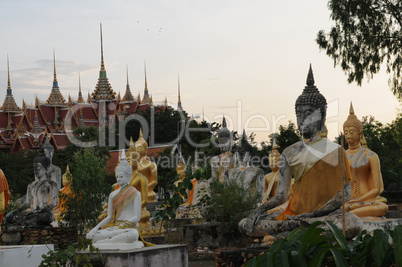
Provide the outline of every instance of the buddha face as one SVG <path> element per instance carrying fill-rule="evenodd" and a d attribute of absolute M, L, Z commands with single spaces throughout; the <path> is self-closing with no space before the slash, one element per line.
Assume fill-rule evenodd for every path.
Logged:
<path fill-rule="evenodd" d="M 128 172 L 121 169 L 117 169 L 116 172 L 116 178 L 118 185 L 119 183 L 120 188 L 122 188 L 127 185 L 128 185 L 129 181 L 129 180 L 131 177 Z"/>
<path fill-rule="evenodd" d="M 360 144 L 361 132 L 356 129 L 356 127 L 351 126 L 349 127 L 345 127 L 344 130 L 345 139 L 349 146 L 355 146 Z"/>
<path fill-rule="evenodd" d="M 279 157 L 275 156 L 271 156 L 270 154 L 269 161 L 269 165 L 272 171 L 278 171 L 279 169 Z"/>
<path fill-rule="evenodd" d="M 320 109 L 318 109 L 311 105 L 301 105 L 299 106 L 298 106 L 296 111 L 297 121 L 298 128 L 304 139 L 307 139 L 312 137 L 316 135 L 319 131 L 321 127 L 322 121 Z"/>
<path fill-rule="evenodd" d="M 142 157 L 146 156 L 146 151 L 147 153 L 145 146 L 143 145 L 138 145 L 138 147 L 136 143 L 136 147 L 135 147 L 137 152 L 139 153 L 140 157 Z"/>
<path fill-rule="evenodd" d="M 223 136 L 219 136 L 221 137 L 218 137 L 218 141 L 221 152 L 224 153 L 230 151 L 231 146 L 231 142 L 230 137 Z"/>
<path fill-rule="evenodd" d="M 46 177 L 46 170 L 44 166 L 40 163 L 34 163 L 34 174 L 37 179 L 47 178 Z"/>
<path fill-rule="evenodd" d="M 244 163 L 245 163 L 249 162 L 250 158 L 250 154 L 246 149 L 240 148 L 238 152 L 239 162 Z"/>

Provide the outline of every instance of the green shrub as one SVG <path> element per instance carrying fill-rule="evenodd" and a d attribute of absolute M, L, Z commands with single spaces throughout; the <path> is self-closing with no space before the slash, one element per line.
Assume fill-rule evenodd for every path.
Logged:
<path fill-rule="evenodd" d="M 393 231 L 374 230 L 372 235 L 368 234 L 364 229 L 354 240 L 348 243 L 341 231 L 334 224 L 330 223 L 317 222 L 306 228 L 298 228 L 292 231 L 286 239 L 278 239 L 272 244 L 267 253 L 251 259 L 247 262 L 246 267 L 283 266 L 385 266 L 390 266 L 396 262 L 398 266 L 402 266 L 402 225 L 397 226 Z M 327 224 L 329 230 L 324 230 L 318 226 Z M 393 245 L 388 244 L 392 238 Z"/>

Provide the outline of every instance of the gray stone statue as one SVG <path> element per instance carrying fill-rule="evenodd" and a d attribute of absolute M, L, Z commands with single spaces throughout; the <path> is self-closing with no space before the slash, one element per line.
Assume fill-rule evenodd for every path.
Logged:
<path fill-rule="evenodd" d="M 250 161 L 252 153 L 252 147 L 247 140 L 247 137 L 245 131 L 243 131 L 243 135 L 239 146 L 235 156 L 237 162 L 236 167 L 229 170 L 229 180 L 235 180 L 238 184 L 244 188 L 252 191 L 253 195 L 257 197 L 257 203 L 261 201 L 263 197 L 264 193 L 264 171 L 260 168 L 250 165 Z"/>
<path fill-rule="evenodd" d="M 249 217 L 242 220 L 239 224 L 240 229 L 246 234 L 253 237 L 262 237 L 268 235 L 279 236 L 287 233 L 297 227 L 307 225 L 317 220 L 331 221 L 342 229 L 341 211 L 342 201 L 342 191 L 345 191 L 345 200 L 349 199 L 351 190 L 350 183 L 351 175 L 345 151 L 337 144 L 320 135 L 324 130 L 327 104 L 325 99 L 314 84 L 313 72 L 310 66 L 307 82 L 302 94 L 297 98 L 295 106 L 298 128 L 304 139 L 286 148 L 281 154 L 277 194 L 266 202 L 254 210 Z M 349 239 L 361 231 L 363 224 L 359 218 L 353 214 L 346 212 L 346 235 Z M 270 210 L 286 202 L 289 198 L 289 202 L 284 211 L 270 213 Z M 289 196 L 291 181 L 291 177 L 295 177 L 295 186 L 293 194 Z"/>
<path fill-rule="evenodd" d="M 6 215 L 6 221 L 10 228 L 39 227 L 44 226 L 49 226 L 54 219 L 53 212 L 53 208 L 57 205 L 58 199 L 57 197 L 59 189 L 58 185 L 50 178 L 47 172 L 50 165 L 50 160 L 45 154 L 45 153 L 42 147 L 39 153 L 34 160 L 34 170 L 35 180 L 28 185 L 24 203 L 17 209 L 12 211 Z"/>
<path fill-rule="evenodd" d="M 59 167 L 52 164 L 52 161 L 54 153 L 54 149 L 52 145 L 50 144 L 49 140 L 49 136 L 48 136 L 44 145 L 43 146 L 44 152 L 47 158 L 50 160 L 50 164 L 48 169 L 47 170 L 47 174 L 50 179 L 56 183 L 59 189 L 61 189 L 62 181 L 62 177 L 61 170 Z"/>

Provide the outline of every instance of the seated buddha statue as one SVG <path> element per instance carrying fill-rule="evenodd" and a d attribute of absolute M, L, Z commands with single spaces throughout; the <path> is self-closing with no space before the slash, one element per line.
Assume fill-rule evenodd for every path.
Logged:
<path fill-rule="evenodd" d="M 98 224 L 87 234 L 87 238 L 93 240 L 93 245 L 98 248 L 103 249 L 118 249 L 139 248 L 144 247 L 144 241 L 138 241 L 143 239 L 137 229 L 141 214 L 141 196 L 137 189 L 129 185 L 132 174 L 132 169 L 126 158 L 124 151 L 121 157 L 120 162 L 115 171 L 117 182 L 119 184 L 119 188 L 111 192 L 108 198 L 108 208 L 107 217 Z M 145 245 L 149 245 L 146 241 Z"/>
<path fill-rule="evenodd" d="M 351 174 L 347 164 L 346 152 L 337 144 L 320 135 L 324 131 L 327 103 L 325 97 L 320 93 L 315 85 L 311 65 L 307 80 L 307 85 L 296 101 L 295 106 L 298 128 L 302 136 L 303 140 L 287 147 L 282 153 L 280 160 L 277 194 L 266 202 L 252 211 L 250 215 L 239 223 L 240 230 L 249 236 L 262 238 L 267 235 L 277 236 L 288 233 L 295 228 L 302 226 L 304 222 L 311 223 L 317 220 L 326 220 L 331 221 L 340 228 L 342 227 L 341 220 L 342 214 L 341 210 L 343 195 L 346 201 L 350 196 L 350 182 Z M 358 217 L 346 212 L 346 238 L 352 238 L 361 231 L 363 224 Z M 272 213 L 266 213 L 271 209 L 285 203 L 289 198 L 289 202 L 284 210 Z M 294 193 L 290 197 L 291 180 L 293 176 L 295 180 Z"/>
<path fill-rule="evenodd" d="M 264 171 L 260 168 L 251 165 L 250 162 L 252 151 L 252 146 L 248 142 L 245 130 L 243 132 L 242 138 L 238 147 L 237 151 L 235 155 L 237 163 L 235 167 L 229 170 L 229 180 L 235 180 L 239 185 L 248 190 L 251 190 L 253 196 L 256 196 L 257 202 L 261 201 L 263 197 L 264 183 Z"/>
<path fill-rule="evenodd" d="M 178 187 L 178 184 L 183 182 L 184 178 L 185 178 L 185 174 L 186 166 L 184 165 L 182 157 L 180 157 L 180 160 L 178 166 L 176 168 L 176 172 L 179 176 L 179 180 L 175 181 L 174 183 L 175 187 Z M 181 198 L 184 199 L 186 197 L 180 194 Z"/>
<path fill-rule="evenodd" d="M 65 209 L 64 204 L 65 206 L 66 199 L 65 201 L 65 197 L 73 195 L 72 194 L 71 186 L 72 180 L 72 176 L 70 172 L 69 165 L 67 165 L 66 171 L 62 176 L 62 180 L 64 187 L 60 189 L 58 197 L 58 204 L 53 210 L 55 218 L 58 222 L 60 216 Z"/>
<path fill-rule="evenodd" d="M 156 164 L 148 159 L 147 154 L 148 149 L 148 145 L 144 138 L 143 137 L 142 131 L 140 128 L 139 137 L 138 139 L 135 143 L 135 147 L 140 156 L 140 158 L 138 161 L 138 172 L 146 177 L 148 181 L 148 202 L 155 202 L 156 196 L 156 192 L 155 194 L 154 189 L 156 186 L 158 181 L 157 176 L 157 168 Z"/>
<path fill-rule="evenodd" d="M 351 197 L 346 204 L 346 210 L 360 217 L 380 217 L 385 215 L 388 211 L 388 207 L 386 204 L 386 199 L 380 196 L 384 189 L 380 166 L 380 162 L 376 153 L 361 145 L 363 127 L 361 122 L 354 113 L 353 107 L 351 102 L 350 109 L 350 113 L 343 126 L 345 136 L 348 146 L 347 155 L 352 174 L 351 187 Z"/>
<path fill-rule="evenodd" d="M 218 180 L 219 182 L 223 183 L 229 179 L 229 170 L 236 166 L 236 162 L 234 156 L 231 151 L 232 145 L 232 133 L 228 130 L 225 117 L 223 117 L 222 124 L 222 128 L 218 132 L 218 144 L 221 151 L 220 155 L 212 157 L 210 162 L 211 166 L 211 176 L 210 181 Z"/>
<path fill-rule="evenodd" d="M 59 167 L 52 164 L 52 161 L 54 153 L 54 149 L 52 145 L 50 144 L 49 140 L 49 136 L 47 136 L 46 140 L 43 146 L 43 149 L 45 154 L 48 158 L 50 162 L 50 164 L 47 171 L 47 174 L 50 178 L 52 180 L 56 183 L 59 190 L 61 189 L 62 184 L 62 179 L 61 170 Z"/>
<path fill-rule="evenodd" d="M 281 154 L 279 153 L 277 143 L 276 145 L 276 140 L 274 137 L 273 142 L 272 151 L 269 155 L 269 165 L 272 171 L 266 175 L 265 174 L 264 181 L 264 195 L 263 199 L 260 203 L 264 203 L 276 195 L 278 185 L 279 169 L 279 162 Z"/>
<path fill-rule="evenodd" d="M 46 156 L 42 147 L 39 153 L 34 159 L 34 170 L 35 180 L 27 186 L 27 193 L 25 197 L 25 203 L 20 207 L 8 213 L 6 216 L 7 223 L 22 226 L 34 226 L 49 225 L 54 220 L 53 209 L 57 204 L 58 200 L 58 193 L 59 189 L 57 184 L 47 174 L 47 170 L 50 165 L 50 160 Z"/>
<path fill-rule="evenodd" d="M 1 224 L 4 212 L 10 198 L 10 193 L 8 185 L 7 180 L 2 170 L 0 168 L 0 226 Z M 1 233 L 1 226 L 0 228 L 0 235 Z M 1 249 L 1 245 L 0 247 Z"/>

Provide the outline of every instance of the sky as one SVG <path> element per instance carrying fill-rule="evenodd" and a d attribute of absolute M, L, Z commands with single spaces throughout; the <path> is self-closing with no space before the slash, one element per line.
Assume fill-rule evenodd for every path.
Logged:
<path fill-rule="evenodd" d="M 172 107 L 177 106 L 178 76 L 180 80 L 182 105 L 191 117 L 204 114 L 206 120 L 220 122 L 223 114 L 227 119 L 229 128 L 241 132 L 245 129 L 248 135 L 254 131 L 258 142 L 269 140 L 268 135 L 277 131 L 278 125 L 287 125 L 289 120 L 295 122 L 294 102 L 305 87 L 309 64 L 312 64 L 316 86 L 328 101 L 327 124 L 330 140 L 339 134 L 348 115 L 351 100 L 357 117 L 372 115 L 384 124 L 392 122 L 401 106 L 388 87 L 388 78 L 384 67 L 371 81 L 364 81 L 362 87 L 346 82 L 347 77 L 339 67 L 334 68 L 333 62 L 315 42 L 318 31 L 322 29 L 328 31 L 334 23 L 330 18 L 327 1 L 319 0 L 302 1 L 294 0 L 282 1 L 260 0 L 205 0 L 201 1 L 185 0 L 79 0 L 60 1 L 56 0 L 1 0 L 0 8 L 0 102 L 4 102 L 7 86 L 7 54 L 10 62 L 11 87 L 17 103 L 21 108 L 23 98 L 27 104 L 33 104 L 36 96 L 44 102 L 51 92 L 53 77 L 53 48 L 56 55 L 56 69 L 60 89 L 65 98 L 70 94 L 73 99 L 78 98 L 79 72 L 84 96 L 93 92 L 99 75 L 100 61 L 100 22 L 103 28 L 104 57 L 107 75 L 114 91 L 124 94 L 127 80 L 126 67 L 132 94 L 136 96 L 144 93 L 144 62 L 146 62 L 148 88 L 155 104 L 162 104 L 166 96 Z"/>

